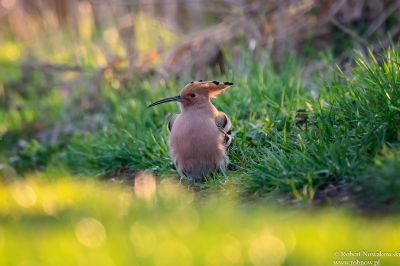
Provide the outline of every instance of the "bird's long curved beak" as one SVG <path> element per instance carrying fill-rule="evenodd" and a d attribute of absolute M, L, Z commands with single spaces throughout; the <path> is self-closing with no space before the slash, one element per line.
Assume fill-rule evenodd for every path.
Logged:
<path fill-rule="evenodd" d="M 157 105 L 168 102 L 177 101 L 179 102 L 181 99 L 182 98 L 178 95 L 179 96 L 170 97 L 159 100 L 147 106 L 149 108 L 150 108 Z"/>

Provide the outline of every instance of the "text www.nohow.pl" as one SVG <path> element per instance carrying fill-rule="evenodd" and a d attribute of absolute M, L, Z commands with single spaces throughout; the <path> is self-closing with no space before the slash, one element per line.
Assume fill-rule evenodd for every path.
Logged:
<path fill-rule="evenodd" d="M 333 265 L 374 265 L 372 266 L 380 265 L 380 261 L 379 259 L 377 260 L 335 260 L 333 261 Z"/>

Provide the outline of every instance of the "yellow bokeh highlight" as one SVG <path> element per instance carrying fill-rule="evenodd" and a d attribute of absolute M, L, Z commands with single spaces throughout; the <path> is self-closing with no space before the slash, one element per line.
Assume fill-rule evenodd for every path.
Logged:
<path fill-rule="evenodd" d="M 277 266 L 281 265 L 284 261 L 286 256 L 286 248 L 284 243 L 280 239 L 273 235 L 267 232 L 265 232 L 255 238 L 251 243 L 249 249 L 249 255 L 250 259 L 254 265 L 259 266 Z"/>
<path fill-rule="evenodd" d="M 105 242 L 107 238 L 105 228 L 101 222 L 93 218 L 83 218 L 76 224 L 75 229 L 75 233 L 76 237 L 81 244 L 87 247 L 91 248 L 95 248 L 101 246 Z"/>
<path fill-rule="evenodd" d="M 44 194 L 46 195 L 42 195 L 41 200 L 42 200 L 41 204 L 42 204 L 43 211 L 48 215 L 54 216 L 57 214 L 58 210 L 57 204 L 54 196 L 50 194 Z"/>
<path fill-rule="evenodd" d="M 148 201 L 152 199 L 154 196 L 156 192 L 156 181 L 154 176 L 150 174 L 144 172 L 140 172 L 140 173 L 136 175 L 134 183 L 134 190 L 135 194 L 138 198 L 143 199 Z"/>
<path fill-rule="evenodd" d="M 26 183 L 21 182 L 13 185 L 11 192 L 14 199 L 21 207 L 27 208 L 32 207 L 35 205 L 37 198 L 36 194 L 34 190 L 31 186 Z"/>
<path fill-rule="evenodd" d="M 0 51 L 1 49 L 0 56 L 0 60 L 15 61 L 19 60 L 21 56 L 22 49 L 22 45 L 21 44 L 14 41 L 6 41 L 2 40 L 1 42 L 0 40 Z"/>

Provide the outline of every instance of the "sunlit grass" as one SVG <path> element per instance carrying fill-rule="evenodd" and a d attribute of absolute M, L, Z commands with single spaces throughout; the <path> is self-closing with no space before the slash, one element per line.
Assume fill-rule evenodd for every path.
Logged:
<path fill-rule="evenodd" d="M 398 77 L 399 52 L 394 48 L 381 55 L 382 63 L 370 56 L 356 56 L 355 65 L 347 74 L 336 72 L 319 89 L 318 99 L 301 82 L 301 64 L 291 57 L 277 71 L 269 60 L 260 63 L 253 58 L 244 55 L 239 65 L 232 66 L 232 72 L 214 75 L 206 79 L 230 80 L 236 84 L 213 101 L 215 105 L 232 119 L 234 140 L 228 151 L 231 164 L 225 176 L 221 175 L 210 176 L 207 182 L 191 184 L 199 188 L 216 188 L 221 189 L 232 184 L 244 195 L 258 195 L 265 196 L 271 194 L 290 195 L 303 202 L 313 201 L 316 191 L 326 186 L 345 182 L 362 188 L 350 194 L 367 194 L 368 187 L 364 178 L 383 171 L 375 171 L 377 159 L 383 148 L 395 149 L 399 142 L 400 113 L 398 109 L 399 94 Z M 59 88 L 44 90 L 47 85 L 40 73 L 33 74 L 27 90 L 22 92 L 12 90 L 13 86 L 21 86 L 13 78 L 4 83 L 7 90 L 8 104 L 2 111 L 5 115 L 2 119 L 0 144 L 3 148 L 2 161 L 22 173 L 30 169 L 44 169 L 48 166 L 60 165 L 68 168 L 73 172 L 107 177 L 126 171 L 133 173 L 139 170 L 148 170 L 157 175 L 176 175 L 169 157 L 166 122 L 173 113 L 178 111 L 178 105 L 166 104 L 158 108 L 148 109 L 147 105 L 156 99 L 177 94 L 186 81 L 172 79 L 156 83 L 134 78 L 123 84 L 111 71 L 106 75 L 104 84 L 94 92 L 87 92 L 79 87 L 69 90 L 66 99 Z M 77 128 L 70 134 L 61 134 L 57 140 L 36 140 L 40 127 L 53 129 L 69 123 Z M 394 194 L 388 190 L 389 186 L 383 185 L 381 192 L 372 192 Z M 380 205 L 386 205 L 385 197 L 376 196 Z M 14 144 L 20 139 L 24 140 L 19 147 Z M 43 90 L 39 96 L 35 93 Z M 388 197 L 396 201 L 397 197 Z M 390 180 L 395 177 L 384 177 Z"/>
<path fill-rule="evenodd" d="M 377 220 L 358 217 L 345 211 L 323 210 L 282 210 L 260 203 L 238 203 L 233 195 L 229 198 L 216 195 L 199 199 L 197 195 L 170 179 L 155 183 L 154 177 L 146 174 L 147 181 L 136 183 L 136 187 L 78 180 L 68 176 L 41 176 L 30 175 L 25 179 L 0 186 L 0 264 L 5 265 L 35 264 L 42 265 L 145 265 L 332 265 L 334 259 L 348 259 L 380 260 L 381 265 L 398 265 L 399 257 L 351 257 L 335 256 L 334 252 L 349 251 L 397 251 L 400 230 L 398 217 L 389 217 Z M 145 192 L 150 183 L 150 190 Z"/>

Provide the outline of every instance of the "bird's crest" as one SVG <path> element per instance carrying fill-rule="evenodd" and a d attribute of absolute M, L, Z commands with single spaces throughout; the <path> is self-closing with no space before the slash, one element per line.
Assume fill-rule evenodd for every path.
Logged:
<path fill-rule="evenodd" d="M 182 90 L 180 94 L 181 95 L 183 95 L 193 93 L 207 94 L 210 98 L 220 93 L 225 89 L 234 84 L 231 82 L 208 81 L 199 80 L 197 81 L 193 81 L 186 85 Z"/>
<path fill-rule="evenodd" d="M 186 85 L 182 90 L 179 95 L 162 99 L 151 104 L 147 107 L 152 107 L 156 105 L 168 102 L 173 102 L 171 101 L 180 102 L 184 106 L 190 106 L 196 104 L 207 103 L 211 97 L 213 97 L 220 93 L 233 84 L 232 82 L 207 81 L 206 81 L 200 80 L 196 81 L 193 81 Z"/>

